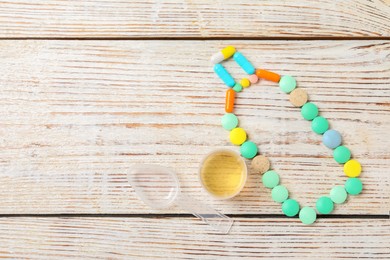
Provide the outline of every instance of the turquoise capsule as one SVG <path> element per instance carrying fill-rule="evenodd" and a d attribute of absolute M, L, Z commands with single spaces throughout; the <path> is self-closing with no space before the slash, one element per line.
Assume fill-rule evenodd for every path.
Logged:
<path fill-rule="evenodd" d="M 233 78 L 225 68 L 220 64 L 216 64 L 215 66 L 214 64 L 214 70 L 215 72 L 219 77 L 228 87 L 232 87 L 235 85 L 235 81 Z"/>
<path fill-rule="evenodd" d="M 242 53 L 238 52 L 236 52 L 233 56 L 233 58 L 238 64 L 246 73 L 250 75 L 255 73 L 255 68 L 246 58 Z"/>

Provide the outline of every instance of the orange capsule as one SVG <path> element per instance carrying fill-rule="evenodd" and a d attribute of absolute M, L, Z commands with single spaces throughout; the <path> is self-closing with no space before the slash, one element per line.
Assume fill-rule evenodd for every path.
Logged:
<path fill-rule="evenodd" d="M 255 73 L 259 78 L 261 78 L 278 83 L 280 80 L 281 76 L 278 74 L 270 71 L 259 69 L 257 69 Z"/>
<path fill-rule="evenodd" d="M 230 113 L 232 113 L 234 108 L 235 95 L 235 91 L 231 88 L 227 90 L 226 94 L 225 111 L 225 112 Z"/>

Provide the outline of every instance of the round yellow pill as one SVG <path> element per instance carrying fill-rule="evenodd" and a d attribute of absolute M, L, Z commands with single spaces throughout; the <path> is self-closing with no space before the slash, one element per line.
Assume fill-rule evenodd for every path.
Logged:
<path fill-rule="evenodd" d="M 250 79 L 244 78 L 240 81 L 241 86 L 244 88 L 246 88 L 250 86 L 251 84 L 249 80 Z"/>
<path fill-rule="evenodd" d="M 344 171 L 347 176 L 353 178 L 353 177 L 357 177 L 360 175 L 361 171 L 361 166 L 359 162 L 355 160 L 352 159 L 348 161 L 344 164 Z"/>
<path fill-rule="evenodd" d="M 245 142 L 247 137 L 246 133 L 244 129 L 237 127 L 239 128 L 234 128 L 234 129 L 230 131 L 230 141 L 235 145 L 240 145 Z"/>

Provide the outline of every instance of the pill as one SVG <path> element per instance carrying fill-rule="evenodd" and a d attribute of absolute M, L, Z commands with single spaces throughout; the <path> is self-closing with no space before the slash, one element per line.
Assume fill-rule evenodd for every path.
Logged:
<path fill-rule="evenodd" d="M 242 53 L 238 52 L 236 52 L 233 56 L 233 58 L 237 63 L 247 74 L 251 74 L 255 73 L 255 68 L 246 58 Z"/>
<path fill-rule="evenodd" d="M 249 159 L 251 159 L 257 155 L 258 149 L 256 144 L 250 141 L 247 141 L 243 143 L 240 148 L 240 152 L 243 157 Z"/>
<path fill-rule="evenodd" d="M 310 224 L 314 223 L 317 217 L 315 210 L 309 207 L 305 207 L 301 209 L 299 213 L 299 217 L 302 223 L 305 224 Z"/>
<path fill-rule="evenodd" d="M 251 162 L 251 166 L 256 173 L 264 174 L 265 172 L 269 170 L 270 166 L 270 162 L 268 158 L 262 155 L 257 155 L 257 156 L 253 158 Z"/>
<path fill-rule="evenodd" d="M 333 152 L 333 156 L 336 162 L 340 163 L 344 163 L 348 161 L 349 160 L 351 156 L 351 152 L 350 151 L 347 147 L 343 146 L 338 146 Z"/>
<path fill-rule="evenodd" d="M 268 188 L 273 188 L 279 184 L 279 180 L 280 180 L 279 176 L 275 171 L 271 170 L 263 174 L 262 179 L 263 185 Z"/>
<path fill-rule="evenodd" d="M 312 124 L 311 126 L 313 131 L 318 134 L 322 134 L 326 131 L 328 130 L 329 126 L 328 120 L 325 118 L 321 116 L 318 116 L 313 119 Z"/>
<path fill-rule="evenodd" d="M 336 186 L 332 188 L 330 192 L 330 196 L 331 200 L 335 203 L 340 204 L 346 201 L 347 197 L 347 193 L 344 187 L 342 186 Z"/>
<path fill-rule="evenodd" d="M 278 83 L 279 82 L 281 77 L 280 76 L 279 74 L 269 71 L 261 69 L 257 69 L 256 72 L 257 77 L 260 78 L 261 78 Z"/>
<path fill-rule="evenodd" d="M 229 113 L 233 112 L 234 107 L 235 95 L 235 90 L 231 89 L 229 89 L 226 91 L 225 108 L 225 112 Z"/>
<path fill-rule="evenodd" d="M 227 113 L 222 117 L 221 121 L 222 125 L 225 130 L 229 130 L 229 131 L 237 127 L 238 123 L 238 119 L 236 115 L 232 113 Z"/>
<path fill-rule="evenodd" d="M 231 57 L 235 53 L 236 49 L 232 46 L 228 46 L 213 55 L 211 58 L 211 62 L 215 64 L 222 62 L 222 61 L 227 59 Z"/>
<path fill-rule="evenodd" d="M 288 191 L 286 187 L 282 185 L 277 185 L 279 186 L 274 187 L 271 192 L 272 199 L 276 202 L 282 203 L 283 202 L 288 198 Z"/>
<path fill-rule="evenodd" d="M 349 177 L 357 177 L 360 175 L 361 171 L 361 164 L 356 160 L 350 159 L 352 160 L 347 161 L 344 165 L 344 173 Z"/>
<path fill-rule="evenodd" d="M 252 84 L 253 84 L 257 83 L 259 79 L 256 74 L 253 74 L 248 77 L 248 78 L 251 83 Z"/>
<path fill-rule="evenodd" d="M 291 217 L 292 217 L 298 214 L 299 210 L 299 204 L 296 200 L 292 199 L 288 199 L 284 201 L 282 205 L 282 211 L 286 216 Z"/>
<path fill-rule="evenodd" d="M 294 77 L 287 75 L 286 75 L 280 78 L 279 85 L 282 91 L 288 94 L 296 88 L 296 81 Z"/>
<path fill-rule="evenodd" d="M 250 79 L 244 78 L 240 81 L 241 86 L 244 88 L 246 88 L 250 86 L 251 84 L 252 83 L 248 80 Z"/>
<path fill-rule="evenodd" d="M 345 189 L 348 193 L 352 195 L 356 195 L 360 194 L 363 188 L 363 185 L 360 179 L 358 178 L 348 178 L 348 179 L 345 184 Z"/>
<path fill-rule="evenodd" d="M 324 145 L 331 149 L 333 149 L 337 147 L 341 144 L 342 140 L 340 133 L 338 131 L 334 130 L 330 129 L 332 130 L 328 130 L 323 134 L 322 141 Z"/>
<path fill-rule="evenodd" d="M 246 141 L 247 137 L 245 130 L 241 128 L 238 127 L 231 130 L 229 135 L 230 139 L 231 142 L 235 145 L 240 145 Z"/>
<path fill-rule="evenodd" d="M 301 113 L 304 119 L 309 120 L 311 120 L 315 118 L 318 114 L 318 107 L 314 104 L 310 102 L 309 102 L 304 105 L 303 105 L 301 109 Z"/>
<path fill-rule="evenodd" d="M 232 89 L 236 92 L 241 92 L 243 88 L 241 85 L 242 84 L 236 83 Z"/>
<path fill-rule="evenodd" d="M 215 66 L 214 64 L 214 70 L 215 72 L 218 76 L 228 87 L 232 87 L 235 85 L 235 81 L 233 78 L 225 68 L 220 64 L 216 64 Z"/>
<path fill-rule="evenodd" d="M 289 99 L 292 104 L 296 107 L 301 107 L 306 103 L 308 99 L 308 95 L 307 95 L 306 91 L 300 88 L 295 88 L 289 95 Z"/>
<path fill-rule="evenodd" d="M 317 200 L 316 205 L 317 211 L 322 214 L 328 214 L 333 211 L 334 207 L 333 201 L 328 197 L 326 196 L 322 196 Z"/>

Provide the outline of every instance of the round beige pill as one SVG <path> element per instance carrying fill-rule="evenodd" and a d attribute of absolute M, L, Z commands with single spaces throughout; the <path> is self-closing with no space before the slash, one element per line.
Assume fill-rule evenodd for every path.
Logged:
<path fill-rule="evenodd" d="M 270 162 L 267 157 L 260 155 L 258 155 L 252 159 L 251 166 L 255 171 L 261 174 L 263 174 L 269 170 L 270 166 Z"/>
<path fill-rule="evenodd" d="M 289 96 L 290 102 L 296 107 L 301 107 L 306 103 L 308 99 L 308 95 L 307 95 L 306 91 L 300 88 L 297 88 L 291 92 Z"/>

